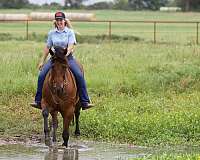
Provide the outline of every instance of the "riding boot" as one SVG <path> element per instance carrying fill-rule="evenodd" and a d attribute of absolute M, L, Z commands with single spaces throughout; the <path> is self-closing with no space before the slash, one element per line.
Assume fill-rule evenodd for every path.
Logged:
<path fill-rule="evenodd" d="M 43 109 L 41 107 L 41 103 L 38 103 L 34 102 L 29 104 L 31 105 L 31 106 L 38 109 Z"/>

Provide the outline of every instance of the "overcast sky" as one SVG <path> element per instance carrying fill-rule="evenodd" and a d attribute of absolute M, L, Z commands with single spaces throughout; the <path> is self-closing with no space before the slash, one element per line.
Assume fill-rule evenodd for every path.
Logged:
<path fill-rule="evenodd" d="M 55 2 L 59 3 L 63 5 L 64 5 L 64 0 L 29 0 L 30 3 L 37 4 L 41 4 L 39 5 L 46 3 L 51 4 L 49 3 Z"/>

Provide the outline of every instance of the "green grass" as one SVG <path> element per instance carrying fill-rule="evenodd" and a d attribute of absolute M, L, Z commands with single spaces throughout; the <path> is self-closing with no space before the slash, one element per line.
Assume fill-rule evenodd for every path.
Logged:
<path fill-rule="evenodd" d="M 200 155 L 198 154 L 182 154 L 184 153 L 180 154 L 176 154 L 172 153 L 174 154 L 165 154 L 157 155 L 149 156 L 142 158 L 137 158 L 137 160 L 173 160 L 171 159 L 176 160 L 198 160 L 200 159 Z M 129 160 L 133 160 L 135 159 L 131 159 Z"/>
<path fill-rule="evenodd" d="M 113 10 L 62 10 L 66 12 L 94 13 L 97 20 L 180 20 L 184 21 L 186 20 L 195 21 L 199 21 L 199 17 L 200 13 L 196 12 L 169 12 L 149 11 L 131 11 Z M 50 12 L 54 13 L 58 10 L 45 10 L 39 9 L 35 10 L 25 9 L 0 9 L 0 13 L 21 13 L 28 14 L 32 12 Z"/>
<path fill-rule="evenodd" d="M 130 11 L 108 10 L 66 10 L 66 12 L 87 12 L 94 13 L 97 20 L 129 20 L 136 21 L 140 20 L 141 21 L 145 20 L 150 21 L 148 20 L 167 21 L 183 21 L 187 20 L 192 21 L 199 21 L 200 13 L 191 12 L 187 13 L 179 12 L 166 12 L 136 11 Z M 179 24 L 174 24 L 168 23 L 170 24 L 157 24 L 157 32 L 156 36 L 157 42 L 178 43 L 188 44 L 192 44 L 196 43 L 196 24 L 187 24 L 183 23 Z M 116 35 L 127 36 L 127 35 L 132 36 L 138 37 L 145 40 L 145 41 L 150 42 L 154 40 L 154 28 L 153 23 L 120 23 L 116 22 L 112 24 L 112 34 Z M 105 22 L 98 22 L 100 23 L 92 22 L 72 22 L 75 30 L 81 33 L 82 36 L 89 35 L 96 35 L 109 34 L 109 24 Z M 9 33 L 13 35 L 11 36 L 18 37 L 26 37 L 26 23 L 22 22 L 16 23 L 7 23 L 5 22 L 0 24 L 0 33 Z M 48 30 L 53 28 L 52 22 L 29 22 L 29 34 L 35 33 L 39 35 L 42 34 L 47 34 Z M 19 10 L 7 10 L 3 9 L 5 10 L 0 10 L 0 13 L 25 13 L 27 14 L 33 11 L 27 9 Z M 40 11 L 49 12 L 48 10 L 35 10 Z M 51 10 L 50 12 L 56 12 Z"/>
<path fill-rule="evenodd" d="M 139 145 L 168 145 L 183 144 L 192 145 L 199 144 L 200 134 L 200 126 L 199 128 L 200 118 L 199 104 L 200 96 L 200 85 L 199 81 L 200 77 L 199 63 L 200 49 L 198 46 L 169 45 L 166 44 L 160 45 L 137 43 L 113 43 L 91 44 L 84 43 L 77 46 L 75 55 L 81 62 L 84 65 L 89 93 L 96 107 L 87 112 L 82 112 L 81 117 L 81 129 L 83 137 L 99 140 L 126 142 L 133 143 Z M 42 117 L 40 112 L 29 107 L 28 104 L 33 98 L 35 91 L 38 72 L 36 67 L 39 57 L 42 53 L 43 43 L 31 41 L 6 41 L 0 43 L 0 62 L 1 66 L 0 71 L 0 102 L 2 109 L 0 113 L 1 120 L 0 129 L 1 135 L 8 135 L 23 134 L 28 135 L 42 133 Z"/>
<path fill-rule="evenodd" d="M 96 140 L 129 143 L 148 146 L 200 145 L 200 102 L 200 47 L 195 44 L 195 26 L 190 24 L 162 24 L 157 27 L 158 31 L 157 36 L 158 44 L 152 44 L 153 36 L 153 28 L 152 24 L 123 24 L 113 23 L 112 28 L 113 40 L 109 42 L 104 34 L 108 34 L 108 24 L 87 23 L 73 22 L 74 28 L 82 34 L 76 38 L 80 41 L 76 48 L 75 56 L 84 66 L 89 94 L 96 107 L 88 111 L 81 112 L 80 125 L 82 134 L 81 138 Z M 32 108 L 28 105 L 34 98 L 36 87 L 38 71 L 36 67 L 44 46 L 46 34 L 52 26 L 51 22 L 41 23 L 29 23 L 29 38 L 33 41 L 25 41 L 26 35 L 25 23 L 1 23 L 0 28 L 0 65 L 0 105 L 1 109 L 0 114 L 0 137 L 20 135 L 26 136 L 39 134 L 43 134 L 43 120 L 40 111 Z M 95 13 L 98 20 L 185 20 L 187 16 L 192 20 L 198 20 L 199 13 L 172 13 L 148 12 L 104 11 L 89 11 Z M 200 154 L 194 153 L 167 153 L 155 154 L 140 159 L 161 159 L 165 160 L 170 159 L 198 159 Z M 62 120 L 59 116 L 59 123 L 58 136 L 61 140 L 62 124 Z M 26 13 L 30 12 L 30 10 L 9 10 L 11 12 Z M 7 12 L 8 10 L 0 10 L 0 12 Z M 71 126 L 71 132 L 75 129 Z"/>

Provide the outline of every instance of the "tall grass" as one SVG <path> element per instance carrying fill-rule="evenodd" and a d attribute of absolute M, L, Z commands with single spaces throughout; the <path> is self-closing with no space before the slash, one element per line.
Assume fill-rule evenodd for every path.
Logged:
<path fill-rule="evenodd" d="M 83 137 L 100 140 L 127 142 L 143 145 L 190 144 L 194 145 L 199 144 L 200 134 L 200 113 L 199 109 L 200 91 L 199 93 L 200 85 L 199 81 L 200 77 L 200 50 L 199 46 L 193 45 L 170 45 L 164 44 L 160 45 L 156 45 L 149 43 L 112 43 L 93 44 L 82 43 L 77 46 L 75 54 L 76 58 L 84 65 L 88 88 L 92 101 L 96 104 L 96 108 L 81 113 L 81 129 Z M 27 135 L 41 133 L 42 131 L 42 118 L 40 113 L 27 105 L 33 98 L 35 93 L 38 71 L 36 67 L 38 60 L 42 53 L 44 43 L 31 41 L 5 41 L 0 43 L 0 76 L 0 104 L 1 108 L 0 115 L 0 131 L 1 135 L 23 134 Z"/>

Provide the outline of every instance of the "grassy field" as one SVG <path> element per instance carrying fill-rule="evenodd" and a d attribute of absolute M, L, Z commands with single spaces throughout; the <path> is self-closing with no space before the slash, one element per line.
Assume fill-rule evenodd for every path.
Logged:
<path fill-rule="evenodd" d="M 196 12 L 171 12 L 147 11 L 131 11 L 111 10 L 64 10 L 65 12 L 69 12 L 94 13 L 96 17 L 97 20 L 176 20 L 183 21 L 187 20 L 194 21 L 199 21 L 199 17 L 200 13 Z M 39 10 L 19 9 L 8 9 L 2 9 L 1 8 L 0 13 L 23 13 L 28 14 L 31 12 L 50 12 L 54 13 L 57 11 L 55 10 Z"/>
<path fill-rule="evenodd" d="M 168 43 L 161 43 L 155 44 L 148 42 L 148 36 L 141 37 L 134 34 L 133 35 L 145 41 L 101 41 L 101 43 L 85 43 L 84 41 L 77 45 L 75 55 L 81 62 L 84 65 L 89 93 L 92 100 L 96 105 L 96 107 L 88 111 L 81 112 L 81 126 L 82 138 L 95 140 L 132 143 L 136 145 L 144 145 L 148 146 L 157 145 L 200 145 L 200 81 L 200 47 L 194 44 L 194 37 L 185 41 L 183 37 L 192 30 L 192 25 L 189 30 L 184 24 L 181 31 L 176 26 L 168 29 L 181 33 L 180 37 L 172 32 L 173 36 L 167 35 L 170 37 Z M 31 31 L 44 36 L 38 41 L 26 41 L 22 39 L 15 40 L 12 36 L 9 40 L 9 35 L 19 37 L 23 35 L 25 29 L 24 24 L 4 23 L 0 26 L 1 33 L 11 33 L 3 36 L 6 38 L 0 40 L 0 105 L 1 109 L 0 114 L 0 137 L 20 135 L 25 137 L 32 135 L 43 134 L 42 117 L 40 111 L 32 108 L 28 105 L 34 98 L 38 71 L 36 67 L 44 45 L 43 39 L 48 31 L 51 27 L 51 23 L 46 23 L 30 25 Z M 191 17 L 190 20 L 198 20 L 199 13 L 171 13 L 149 12 L 103 11 L 90 11 L 95 12 L 97 19 L 108 19 L 113 18 L 124 20 L 184 20 L 185 17 Z M 147 157 L 143 159 L 189 159 L 195 159 L 199 157 L 199 154 L 185 155 L 166 155 L 164 154 L 159 157 Z M 89 30 L 87 24 L 78 23 L 74 23 L 75 28 L 84 35 L 92 31 L 104 30 L 102 25 L 96 25 Z M 134 29 L 148 30 L 145 26 L 134 25 Z M 127 24 L 126 32 L 132 32 L 132 27 Z M 61 118 L 58 135 L 61 136 Z M 179 43 L 170 43 L 177 39 L 175 38 L 180 39 Z M 17 12 L 28 13 L 29 9 Z M 121 25 L 117 33 L 124 30 Z M 0 12 L 7 12 L 7 10 L 0 10 Z M 9 10 L 13 13 L 17 10 Z"/>
<path fill-rule="evenodd" d="M 199 64 L 200 48 L 197 46 L 158 45 L 138 43 L 127 44 L 123 43 L 105 43 L 101 44 L 82 44 L 77 47 L 76 56 L 85 67 L 87 82 L 90 95 L 97 107 L 87 112 L 82 112 L 81 119 L 81 129 L 84 137 L 100 140 L 128 142 L 140 145 L 148 145 L 157 144 L 161 145 L 172 144 L 199 144 L 200 132 L 200 115 L 199 106 L 200 94 L 199 90 L 200 86 L 199 80 L 200 76 Z M 1 135 L 20 134 L 28 134 L 41 133 L 42 129 L 42 118 L 39 112 L 29 107 L 28 104 L 33 98 L 35 92 L 37 76 L 38 72 L 36 68 L 37 62 L 42 50 L 43 43 L 26 41 L 21 42 L 15 41 L 0 42 L 0 61 L 1 65 L 0 72 L 1 76 L 0 81 L 0 100 L 2 109 L 0 118 L 1 120 L 0 129 Z"/>
<path fill-rule="evenodd" d="M 92 10 L 87 11 L 83 10 L 74 10 L 72 11 L 66 10 L 66 12 L 90 12 L 95 14 L 97 20 L 130 20 L 135 21 L 139 20 L 141 21 L 146 20 L 151 21 L 149 20 L 168 21 L 199 21 L 200 13 L 192 13 L 194 12 L 189 13 L 177 12 L 179 13 L 173 12 L 152 12 L 148 11 L 144 12 L 119 11 L 115 10 L 98 10 L 100 11 Z M 183 23 L 179 24 L 163 23 L 165 24 L 157 24 L 156 28 L 157 32 L 156 36 L 157 42 L 178 43 L 190 44 L 196 42 L 196 24 L 187 24 Z M 112 34 L 117 35 L 126 36 L 128 35 L 137 37 L 145 41 L 149 42 L 154 40 L 154 27 L 153 23 L 120 23 L 116 22 L 112 24 Z M 108 22 L 102 22 L 98 23 L 92 22 L 73 22 L 74 29 L 79 32 L 83 35 L 98 35 L 107 34 L 108 36 L 109 30 L 109 26 Z M 26 22 L 14 23 L 4 23 L 6 22 L 0 24 L 0 34 L 5 33 L 10 33 L 12 36 L 26 38 Z M 53 28 L 52 22 L 29 22 L 29 34 L 41 34 L 46 35 L 49 29 Z M 0 10 L 0 13 L 27 13 L 27 14 L 31 12 L 31 10 L 26 10 Z M 49 12 L 46 9 L 45 12 Z M 56 12 L 52 10 L 51 12 Z"/>
<path fill-rule="evenodd" d="M 165 154 L 155 156 L 151 156 L 143 158 L 137 158 L 137 160 L 199 160 L 200 156 L 199 154 L 169 154 L 165 153 Z M 131 160 L 135 160 L 135 158 L 133 159 L 129 159 Z"/>

